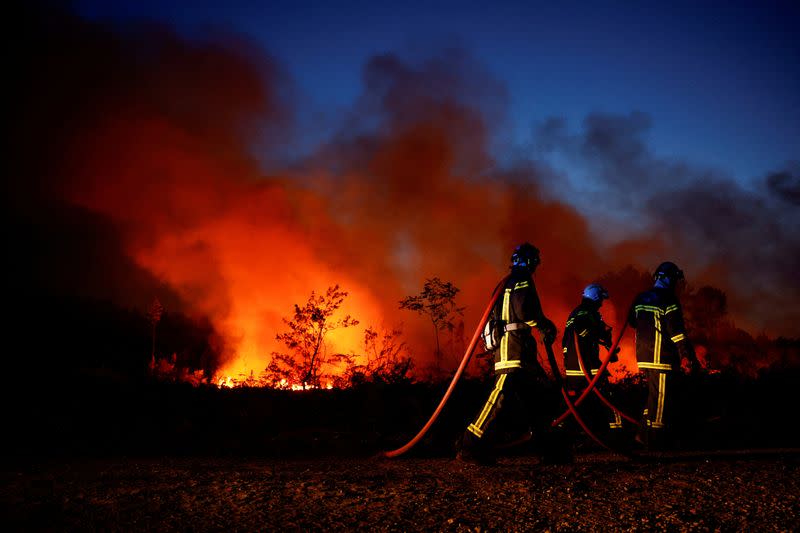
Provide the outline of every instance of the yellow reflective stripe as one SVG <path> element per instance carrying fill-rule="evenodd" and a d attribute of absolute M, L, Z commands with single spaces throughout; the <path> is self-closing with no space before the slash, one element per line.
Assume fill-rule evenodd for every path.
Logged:
<path fill-rule="evenodd" d="M 474 431 L 473 432 L 476 436 L 482 436 L 483 432 L 483 426 L 502 389 L 508 374 L 504 374 L 499 377 L 497 382 L 478 418 L 472 426 L 480 432 L 480 435 Z"/>
<path fill-rule="evenodd" d="M 663 314 L 664 312 L 662 309 L 656 306 L 642 305 L 638 305 L 634 307 L 635 312 L 636 311 L 645 311 L 652 312 L 656 314 Z"/>
<path fill-rule="evenodd" d="M 658 314 L 668 314 L 677 311 L 679 308 L 677 304 L 670 305 L 663 309 L 657 306 L 641 304 L 634 307 L 634 311 L 647 311 L 652 312 Z"/>
<path fill-rule="evenodd" d="M 586 311 L 581 310 L 577 312 L 575 316 L 583 316 L 588 314 L 588 312 Z"/>
<path fill-rule="evenodd" d="M 660 364 L 661 344 L 661 333 L 659 319 L 658 315 L 654 315 L 654 328 L 655 336 L 653 360 L 654 364 Z"/>
<path fill-rule="evenodd" d="M 584 329 L 583 331 L 579 332 L 579 335 L 582 337 L 586 337 L 586 336 L 588 333 L 588 329 Z"/>
<path fill-rule="evenodd" d="M 673 367 L 669 364 L 660 363 L 638 362 L 638 367 L 641 369 L 669 370 Z"/>
<path fill-rule="evenodd" d="M 516 290 L 528 287 L 530 286 L 530 283 L 527 281 L 524 281 L 516 283 L 513 290 Z"/>
<path fill-rule="evenodd" d="M 508 361 L 503 361 L 495 363 L 494 368 L 496 370 L 503 370 L 513 368 L 521 368 L 522 364 L 521 361 L 515 360 L 506 360 Z"/>
<path fill-rule="evenodd" d="M 501 314 L 501 319 L 507 324 L 510 320 L 510 301 L 511 289 L 505 289 Z M 508 347 L 509 335 L 505 332 L 501 338 L 500 353 L 500 359 L 502 363 L 508 359 Z"/>
<path fill-rule="evenodd" d="M 478 428 L 473 424 L 470 424 L 467 429 L 477 437 L 480 438 L 483 436 L 483 431 Z"/>
<path fill-rule="evenodd" d="M 580 377 L 584 376 L 583 372 L 580 370 L 568 370 L 570 369 L 566 370 L 566 375 L 569 376 L 580 376 Z"/>
<path fill-rule="evenodd" d="M 599 371 L 599 368 L 593 368 L 595 369 L 591 369 L 590 371 L 592 375 L 596 375 Z"/>
<path fill-rule="evenodd" d="M 537 326 L 537 321 L 533 320 L 530 320 L 525 322 L 524 323 L 531 327 L 533 327 Z"/>
<path fill-rule="evenodd" d="M 671 337 L 672 342 L 675 343 L 685 340 L 685 334 L 681 333 Z"/>
<path fill-rule="evenodd" d="M 574 322 L 574 320 L 575 319 L 571 318 L 566 322 L 566 327 L 570 327 Z"/>
<path fill-rule="evenodd" d="M 568 351 L 567 347 L 563 347 L 562 351 L 566 354 Z"/>
<path fill-rule="evenodd" d="M 663 427 L 663 418 L 664 404 L 666 392 L 666 374 L 663 373 L 659 374 L 658 393 L 657 411 L 656 412 L 655 420 L 653 420 L 653 427 Z"/>

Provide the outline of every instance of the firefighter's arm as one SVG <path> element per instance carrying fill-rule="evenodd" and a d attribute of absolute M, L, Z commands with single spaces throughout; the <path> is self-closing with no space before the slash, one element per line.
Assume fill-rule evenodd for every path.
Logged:
<path fill-rule="evenodd" d="M 534 282 L 531 280 L 529 288 L 526 293 L 523 305 L 523 312 L 525 317 L 530 317 L 536 322 L 536 326 L 539 330 L 542 336 L 542 342 L 547 345 L 551 345 L 556 340 L 557 330 L 553 322 L 544 315 Z"/>
<path fill-rule="evenodd" d="M 675 345 L 680 357 L 689 361 L 692 373 L 696 373 L 701 370 L 701 366 L 696 356 L 692 343 L 687 337 L 681 308 L 679 304 L 674 304 L 667 307 L 664 322 L 667 328 L 670 339 Z"/>
<path fill-rule="evenodd" d="M 598 315 L 598 320 L 596 324 L 596 335 L 598 340 L 598 344 L 606 348 L 610 348 L 612 343 L 612 327 L 607 324 L 603 321 L 601 316 Z"/>

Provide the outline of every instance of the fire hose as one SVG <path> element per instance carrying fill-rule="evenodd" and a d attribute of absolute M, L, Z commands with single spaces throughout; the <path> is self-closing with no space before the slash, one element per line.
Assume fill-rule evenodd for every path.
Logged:
<path fill-rule="evenodd" d="M 591 380 L 579 397 L 574 403 L 574 406 L 579 406 L 585 399 L 595 388 L 599 380 L 605 371 L 611 359 L 611 355 L 617 348 L 627 328 L 627 322 L 625 322 L 612 346 L 608 351 L 608 355 L 602 363 L 595 376 Z M 571 413 L 569 409 L 559 416 L 551 425 L 556 426 L 565 420 Z"/>
<path fill-rule="evenodd" d="M 635 425 L 640 425 L 637 420 L 623 412 L 611 403 L 601 392 L 598 387 L 594 387 L 593 391 L 602 403 L 622 418 Z M 573 336 L 573 339 L 580 367 L 588 383 L 591 383 L 592 377 L 587 369 L 580 347 L 580 343 L 577 341 L 577 337 Z M 613 356 L 613 352 L 609 350 L 609 361 Z M 601 372 L 598 369 L 598 374 Z"/>
<path fill-rule="evenodd" d="M 456 385 L 467 366 L 471 358 L 486 322 L 498 298 L 500 288 L 504 286 L 509 276 L 505 276 L 497 285 L 481 318 L 459 366 L 450 383 L 447 390 L 428 421 L 412 439 L 404 445 L 394 450 L 384 452 L 383 456 L 389 458 L 397 457 L 407 452 L 424 437 L 437 419 L 451 395 Z M 610 361 L 610 356 L 603 362 L 597 374 L 589 383 L 576 402 L 571 401 L 564 386 L 562 377 L 553 352 L 551 345 L 545 344 L 545 348 L 554 379 L 561 389 L 562 396 L 567 406 L 567 410 L 553 422 L 551 426 L 557 426 L 571 414 L 589 437 L 606 449 L 613 450 L 595 435 L 588 427 L 578 413 L 576 407 L 581 404 L 591 391 L 595 388 L 600 377 L 607 367 Z M 609 352 L 613 353 L 621 340 L 627 325 L 625 324 Z"/>
<path fill-rule="evenodd" d="M 508 276 L 502 279 L 493 292 L 489 302 L 481 318 L 474 334 L 466 350 L 463 358 L 448 388 L 434 412 L 428 421 L 417 434 L 416 436 L 403 446 L 395 450 L 384 452 L 384 456 L 388 458 L 398 457 L 408 451 L 422 439 L 438 417 L 444 406 L 447 402 L 463 372 L 468 364 L 479 339 L 484 326 L 496 302 L 500 292 L 500 288 L 504 286 Z"/>

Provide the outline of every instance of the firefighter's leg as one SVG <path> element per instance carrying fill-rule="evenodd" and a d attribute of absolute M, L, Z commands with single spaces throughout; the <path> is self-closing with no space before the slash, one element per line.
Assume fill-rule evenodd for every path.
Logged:
<path fill-rule="evenodd" d="M 529 375 L 527 382 L 520 385 L 520 390 L 527 393 L 523 401 L 527 407 L 530 422 L 534 438 L 534 448 L 541 457 L 543 462 L 553 464 L 561 464 L 571 462 L 573 455 L 573 443 L 575 434 L 568 431 L 561 427 L 553 428 L 551 422 L 559 413 L 562 402 L 560 390 L 551 383 L 545 376 L 534 374 Z"/>
<path fill-rule="evenodd" d="M 602 405 L 604 422 L 608 424 L 603 429 L 603 433 L 606 433 L 610 431 L 611 435 L 620 431 L 623 427 L 622 419 L 618 412 L 615 411 L 604 404 L 598 399 L 598 403 Z M 598 384 L 598 388 L 607 399 L 613 404 L 613 395 L 610 389 L 608 378 L 604 376 Z"/>
<path fill-rule="evenodd" d="M 498 374 L 495 378 L 494 386 L 478 414 L 468 426 L 463 436 L 461 449 L 459 453 L 463 456 L 471 456 L 479 460 L 488 460 L 491 456 L 493 444 L 493 423 L 502 407 L 506 391 L 506 384 L 509 374 Z"/>
<path fill-rule="evenodd" d="M 643 412 L 642 422 L 639 433 L 640 439 L 648 448 L 661 448 L 667 444 L 666 440 L 668 425 L 669 408 L 671 376 L 670 372 L 663 372 L 647 369 L 644 374 L 647 382 L 648 394 L 646 406 Z"/>

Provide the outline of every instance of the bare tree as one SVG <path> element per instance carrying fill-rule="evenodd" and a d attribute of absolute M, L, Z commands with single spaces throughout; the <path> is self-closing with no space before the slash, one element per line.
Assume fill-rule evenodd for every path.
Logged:
<path fill-rule="evenodd" d="M 441 366 L 441 352 L 439 332 L 446 330 L 452 332 L 455 326 L 454 319 L 458 316 L 463 316 L 464 307 L 457 307 L 455 301 L 459 289 L 449 281 L 442 281 L 437 277 L 425 281 L 422 292 L 415 296 L 408 296 L 399 302 L 399 308 L 417 312 L 428 317 L 431 321 L 434 329 L 436 345 L 435 355 L 437 372 Z"/>
<path fill-rule="evenodd" d="M 287 352 L 273 352 L 271 362 L 266 369 L 276 383 L 283 379 L 290 383 L 302 384 L 303 388 L 320 387 L 323 365 L 349 360 L 350 356 L 343 354 L 328 354 L 325 342 L 326 335 L 337 329 L 354 326 L 359 323 L 349 315 L 336 319 L 332 317 L 341 306 L 348 293 L 339 289 L 339 285 L 328 288 L 324 295 L 317 295 L 313 290 L 308 300 L 302 307 L 296 304 L 293 319 L 282 319 L 288 327 L 288 331 L 276 335 L 276 339 L 285 345 Z"/>

